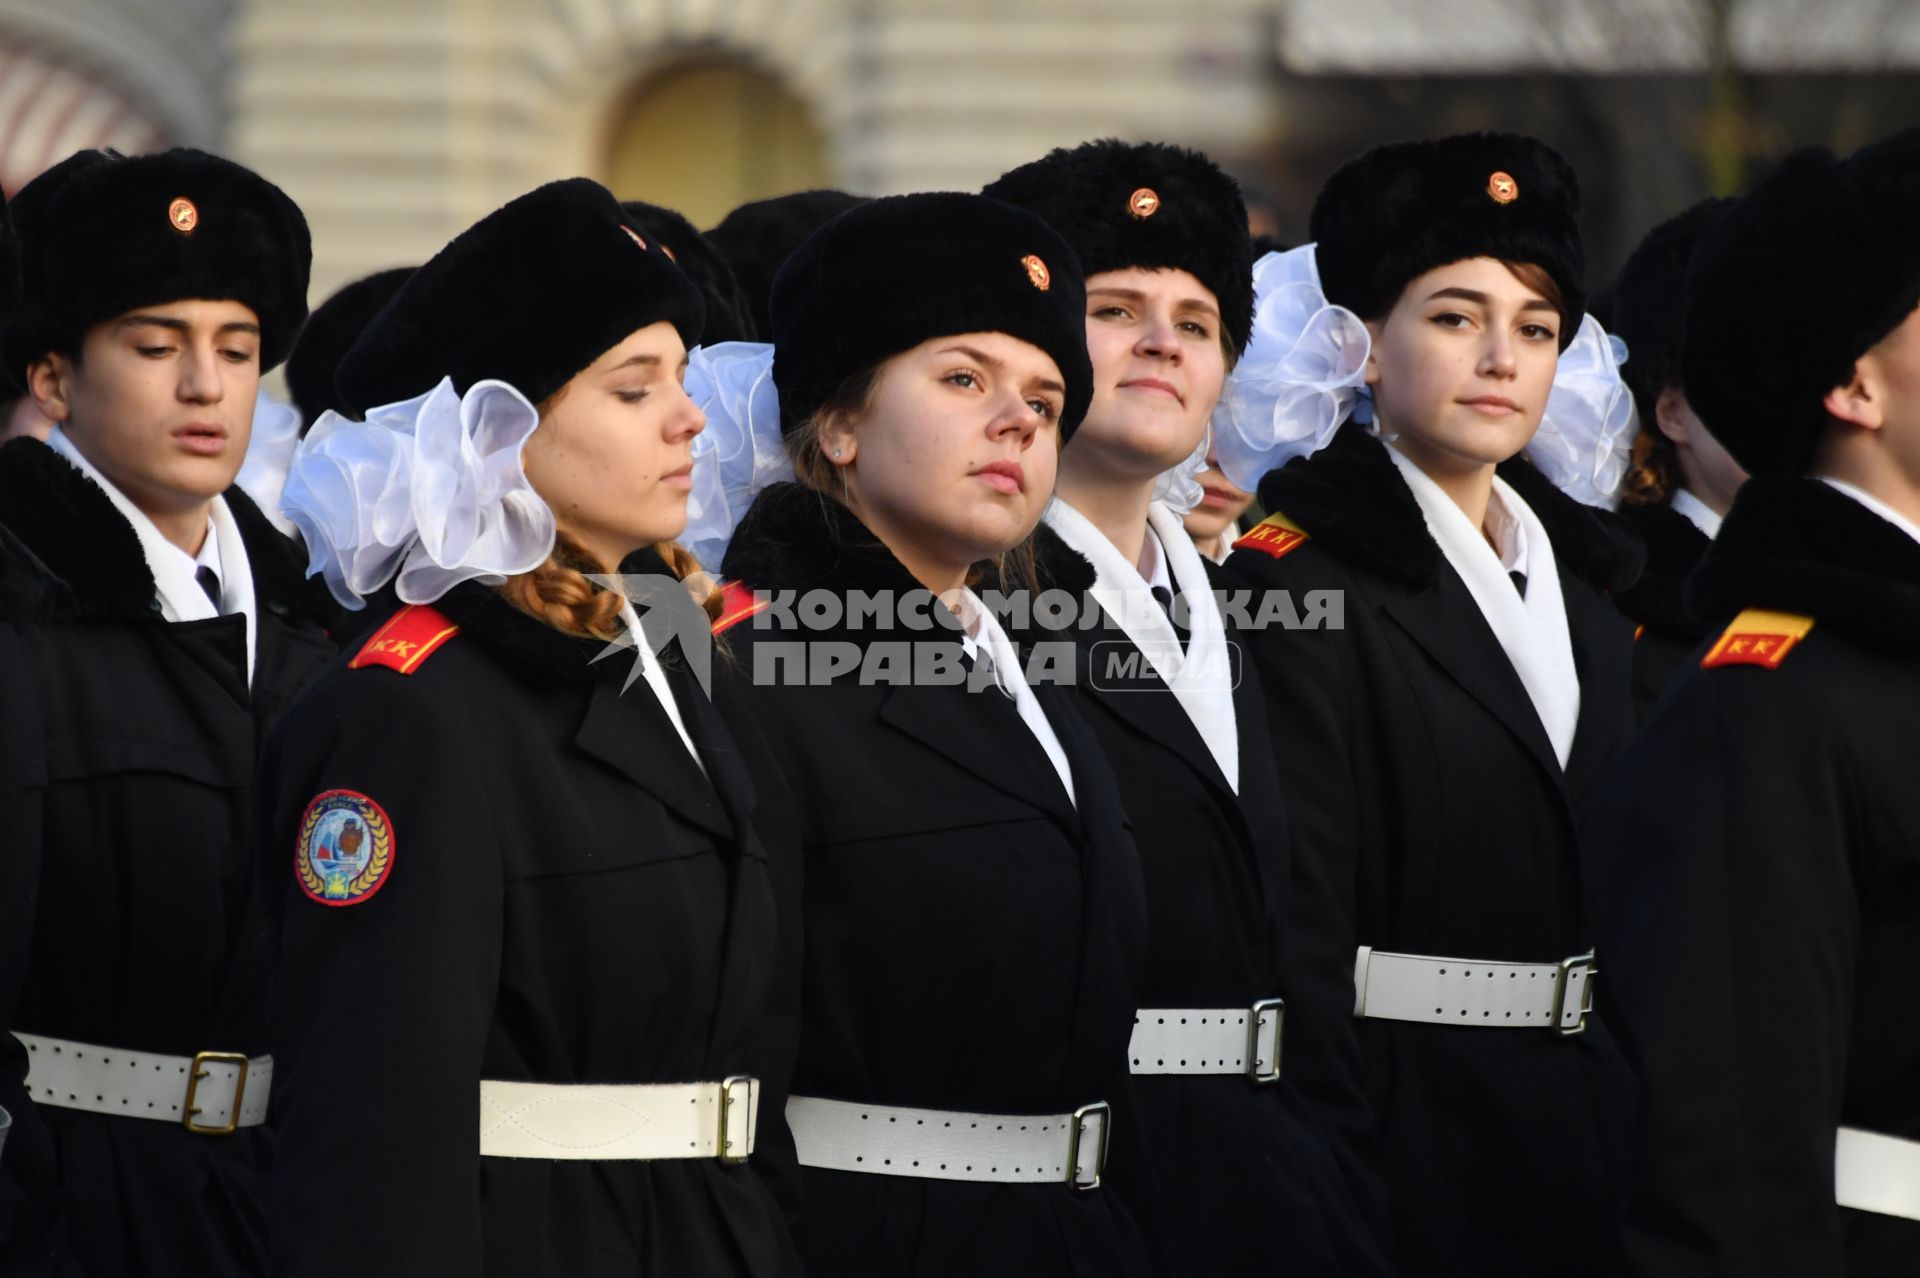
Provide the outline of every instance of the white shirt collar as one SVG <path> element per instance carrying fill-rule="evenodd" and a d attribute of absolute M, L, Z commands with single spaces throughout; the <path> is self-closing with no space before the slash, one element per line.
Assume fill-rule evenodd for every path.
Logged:
<path fill-rule="evenodd" d="M 630 601 L 622 599 L 619 616 L 632 637 L 637 660 L 640 664 L 645 683 L 668 718 L 696 765 L 706 772 L 704 762 L 691 738 L 664 670 L 646 635 L 636 610 Z"/>
<path fill-rule="evenodd" d="M 165 621 L 173 622 L 207 620 L 223 614 L 242 614 L 246 623 L 249 682 L 254 664 L 257 636 L 250 563 L 233 517 L 222 497 L 215 498 L 210 509 L 210 525 L 199 556 L 190 556 L 163 535 L 153 521 L 88 460 L 57 425 L 49 434 L 48 445 L 95 483 L 129 524 L 139 541 Z M 198 582 L 195 569 L 202 564 L 213 568 L 220 581 L 222 596 L 218 610 Z"/>
<path fill-rule="evenodd" d="M 1503 569 L 1510 574 L 1516 572 L 1526 576 L 1530 567 L 1529 542 L 1526 525 L 1507 505 L 1497 487 L 1490 492 L 1485 526 L 1491 537 L 1493 547 Z"/>
<path fill-rule="evenodd" d="M 1017 714 L 1044 752 L 1069 800 L 1077 806 L 1077 794 L 1069 760 L 1056 733 L 1026 679 L 1018 654 L 996 617 L 972 589 L 963 589 L 953 600 L 954 610 L 962 622 L 962 642 L 970 660 L 978 662 L 984 649 L 988 666 L 999 688 L 1014 701 Z M 978 695 L 992 695 L 984 690 Z"/>
<path fill-rule="evenodd" d="M 1878 516 L 1897 527 L 1920 543 L 1920 526 L 1910 519 L 1865 491 L 1847 482 L 1828 476 L 1815 476 L 1821 481 L 1851 498 Z"/>
<path fill-rule="evenodd" d="M 1670 502 L 1670 508 L 1687 519 L 1704 535 L 1710 539 L 1716 539 L 1724 518 L 1690 491 L 1683 488 L 1675 491 Z"/>

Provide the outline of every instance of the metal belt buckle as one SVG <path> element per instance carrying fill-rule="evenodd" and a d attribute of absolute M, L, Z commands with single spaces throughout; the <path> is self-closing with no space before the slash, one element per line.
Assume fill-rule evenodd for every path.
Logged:
<path fill-rule="evenodd" d="M 246 1054 L 212 1051 L 195 1053 L 183 1107 L 183 1125 L 189 1132 L 205 1135 L 232 1135 L 238 1128 L 250 1062 Z M 205 1066 L 216 1063 L 235 1065 L 238 1070 L 229 1118 L 223 1126 L 199 1125 L 193 1120 L 201 1110 L 194 1105 L 200 1081 L 210 1076 Z"/>
<path fill-rule="evenodd" d="M 1076 1109 L 1071 1116 L 1066 1181 L 1077 1190 L 1090 1190 L 1100 1187 L 1108 1154 L 1111 1119 L 1110 1107 L 1102 1100 Z M 1095 1153 L 1093 1174 L 1090 1180 L 1083 1180 L 1080 1175 L 1080 1153 L 1087 1120 L 1095 1117 L 1099 1120 L 1097 1147 Z"/>
<path fill-rule="evenodd" d="M 1555 989 L 1551 1024 L 1561 1036 L 1573 1036 L 1584 1032 L 1593 1004 L 1593 989 L 1598 970 L 1595 962 L 1596 952 L 1591 950 L 1585 954 L 1562 960 L 1555 977 Z M 1566 1001 L 1571 976 L 1578 969 L 1583 977 L 1579 1008 L 1579 1020 L 1570 1027 L 1563 1025 L 1566 1009 Z"/>
<path fill-rule="evenodd" d="M 1258 1001 L 1250 1007 L 1249 1036 L 1246 1052 L 1248 1077 L 1256 1084 L 1267 1084 L 1277 1081 L 1281 1076 L 1280 1067 L 1285 1011 L 1285 999 L 1275 997 Z M 1270 1019 L 1272 1027 L 1272 1051 L 1264 1069 L 1260 1066 L 1262 1061 L 1261 1044 L 1264 1028 Z"/>
<path fill-rule="evenodd" d="M 751 1129 L 753 1090 L 756 1081 L 752 1076 L 736 1075 L 725 1078 L 719 1085 L 719 1110 L 716 1155 L 722 1162 L 736 1164 L 747 1162 L 750 1156 L 747 1139 L 741 1139 L 742 1152 L 735 1154 L 729 1152 L 734 1146 L 730 1113 L 735 1100 L 735 1088 L 745 1088 L 748 1105 L 748 1133 Z"/>

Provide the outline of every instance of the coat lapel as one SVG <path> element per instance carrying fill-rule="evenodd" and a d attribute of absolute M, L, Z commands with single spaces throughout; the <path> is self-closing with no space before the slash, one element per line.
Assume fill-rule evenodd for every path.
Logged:
<path fill-rule="evenodd" d="M 1564 787 L 1565 776 L 1531 701 L 1470 593 L 1448 566 L 1427 587 L 1386 603 L 1385 610 L 1428 656 L 1507 728 L 1531 753 L 1556 786 Z"/>
<path fill-rule="evenodd" d="M 735 833 L 713 787 L 678 740 L 678 734 L 648 688 L 636 686 L 623 695 L 617 682 L 597 678 L 590 686 L 586 709 L 574 741 L 578 748 L 644 788 L 674 813 L 724 839 Z"/>
<path fill-rule="evenodd" d="M 963 687 L 902 684 L 889 687 L 879 710 L 882 721 L 917 740 L 986 783 L 1035 805 L 1073 830 L 1078 827 L 1078 815 L 1059 782 L 1053 766 L 1018 714 L 1011 699 L 992 687 L 970 692 Z M 988 698 L 1004 703 L 995 706 Z"/>
<path fill-rule="evenodd" d="M 1235 797 L 1212 753 L 1183 706 L 1149 664 L 1133 642 L 1102 609 L 1099 625 L 1091 630 L 1079 641 L 1079 679 L 1091 698 L 1153 744 L 1193 770 L 1229 803 Z M 1138 679 L 1121 687 L 1099 667 L 1109 664 L 1109 653 L 1124 661 L 1127 655 L 1138 654 Z"/>

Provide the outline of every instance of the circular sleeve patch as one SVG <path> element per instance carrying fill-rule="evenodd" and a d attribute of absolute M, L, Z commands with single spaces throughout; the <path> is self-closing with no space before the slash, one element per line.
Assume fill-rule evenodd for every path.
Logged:
<path fill-rule="evenodd" d="M 307 807 L 302 820 L 296 850 L 296 874 L 304 893 L 313 900 L 328 906 L 349 906 L 369 900 L 385 883 L 392 868 L 395 841 L 390 820 L 380 805 L 364 794 L 349 790 L 330 790 L 315 797 Z"/>

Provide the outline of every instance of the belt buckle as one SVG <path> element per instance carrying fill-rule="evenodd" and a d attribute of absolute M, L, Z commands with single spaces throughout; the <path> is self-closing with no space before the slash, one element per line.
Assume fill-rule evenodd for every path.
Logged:
<path fill-rule="evenodd" d="M 1078 1108 L 1072 1113 L 1069 1126 L 1070 1134 L 1066 1180 L 1076 1190 L 1085 1191 L 1100 1187 L 1108 1152 L 1111 1117 L 1109 1105 L 1104 1100 Z M 1087 1119 L 1099 1118 L 1098 1141 L 1095 1156 L 1093 1174 L 1090 1180 L 1082 1180 L 1079 1173 L 1080 1153 Z"/>
<path fill-rule="evenodd" d="M 1268 1084 L 1279 1080 L 1285 1012 L 1285 999 L 1275 997 L 1258 1001 L 1251 1006 L 1249 1020 L 1249 1036 L 1247 1048 L 1248 1076 L 1254 1084 Z M 1260 1068 L 1262 1031 L 1270 1015 L 1273 1029 L 1271 1059 L 1266 1069 Z"/>
<path fill-rule="evenodd" d="M 250 1061 L 246 1055 L 239 1053 L 211 1051 L 195 1053 L 183 1107 L 183 1126 L 190 1132 L 203 1135 L 231 1135 L 238 1129 Z M 238 1070 L 230 1114 L 226 1124 L 217 1126 L 197 1124 L 193 1119 L 201 1110 L 194 1105 L 199 1083 L 210 1075 L 205 1066 L 216 1063 L 235 1065 Z"/>
<path fill-rule="evenodd" d="M 734 1144 L 730 1114 L 736 1088 L 745 1088 L 748 1105 L 748 1134 L 751 1134 L 753 1091 L 756 1080 L 752 1076 L 736 1075 L 727 1077 L 719 1084 L 719 1108 L 716 1155 L 722 1163 L 739 1164 L 747 1162 L 751 1152 L 746 1139 L 742 1139 L 743 1152 L 736 1155 L 728 1152 Z"/>
<path fill-rule="evenodd" d="M 1571 1037 L 1584 1032 L 1593 1004 L 1593 986 L 1598 973 L 1595 951 L 1591 950 L 1585 954 L 1565 959 L 1560 962 L 1555 979 L 1555 989 L 1551 1024 L 1562 1037 Z M 1566 1000 L 1572 975 L 1577 969 L 1583 977 L 1578 1021 L 1570 1027 L 1563 1025 L 1566 1012 Z"/>

